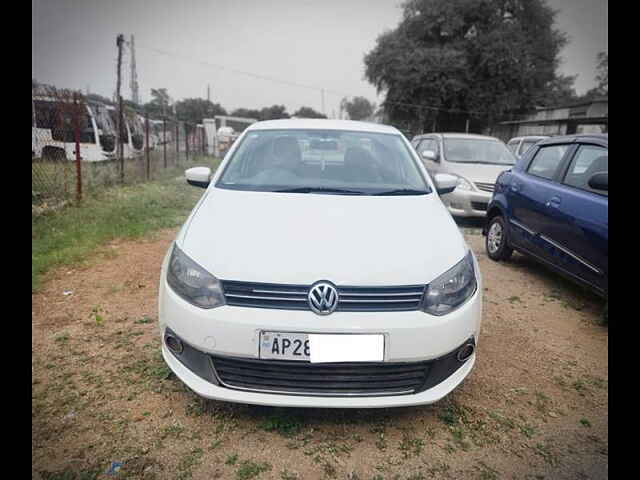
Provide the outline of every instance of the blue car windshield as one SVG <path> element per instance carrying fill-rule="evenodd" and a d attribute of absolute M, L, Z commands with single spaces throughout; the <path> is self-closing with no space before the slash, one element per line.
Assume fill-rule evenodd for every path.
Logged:
<path fill-rule="evenodd" d="M 394 134 L 334 130 L 302 129 L 281 130 L 255 130 L 247 133 L 233 154 L 216 186 L 222 188 L 252 191 L 293 192 L 306 193 L 317 192 L 322 193 L 423 195 L 431 192 L 407 146 L 400 135 Z"/>

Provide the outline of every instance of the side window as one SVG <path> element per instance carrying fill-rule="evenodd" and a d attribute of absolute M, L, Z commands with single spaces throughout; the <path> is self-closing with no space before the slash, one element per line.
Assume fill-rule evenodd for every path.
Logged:
<path fill-rule="evenodd" d="M 437 154 L 438 153 L 437 142 L 433 139 L 426 139 L 420 144 L 418 152 L 421 152 L 426 150 L 430 150 Z"/>
<path fill-rule="evenodd" d="M 567 149 L 569 148 L 569 145 L 550 145 L 552 146 L 541 147 L 529 165 L 527 172 L 532 175 L 551 180 L 555 175 Z"/>
<path fill-rule="evenodd" d="M 516 150 L 518 143 L 518 141 L 516 140 L 512 140 L 507 144 L 507 148 L 514 154 L 516 154 Z"/>
<path fill-rule="evenodd" d="M 599 193 L 607 193 L 589 188 L 588 181 L 592 175 L 599 172 L 608 172 L 608 149 L 599 146 L 591 145 L 581 145 L 574 156 L 568 170 L 563 183 L 570 186 L 584 190 Z"/>

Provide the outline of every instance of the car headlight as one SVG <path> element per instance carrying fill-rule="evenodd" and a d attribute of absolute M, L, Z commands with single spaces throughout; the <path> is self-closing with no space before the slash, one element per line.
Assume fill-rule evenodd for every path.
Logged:
<path fill-rule="evenodd" d="M 473 190 L 471 183 L 462 177 L 458 177 L 458 182 L 456 188 L 462 190 L 468 191 Z"/>
<path fill-rule="evenodd" d="M 477 290 L 477 284 L 474 267 L 473 258 L 470 250 L 465 257 L 455 266 L 427 285 L 423 301 L 422 309 L 427 313 L 439 316 L 444 315 L 454 310 L 463 304 Z"/>
<path fill-rule="evenodd" d="M 217 307 L 225 304 L 225 299 L 220 281 L 205 270 L 191 259 L 174 244 L 167 271 L 167 282 L 178 295 L 190 303 L 201 308 L 209 309 Z"/>

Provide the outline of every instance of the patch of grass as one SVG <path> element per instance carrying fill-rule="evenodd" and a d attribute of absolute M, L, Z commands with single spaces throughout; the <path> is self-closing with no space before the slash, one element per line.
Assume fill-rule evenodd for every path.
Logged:
<path fill-rule="evenodd" d="M 408 436 L 404 436 L 400 444 L 399 448 L 403 453 L 404 458 L 409 458 L 413 455 L 414 456 L 419 456 L 421 453 L 425 444 L 423 440 L 419 438 L 412 438 Z"/>
<path fill-rule="evenodd" d="M 304 422 L 302 417 L 295 416 L 282 412 L 270 416 L 260 423 L 259 427 L 266 431 L 272 432 L 274 431 L 285 437 L 290 437 L 295 435 L 300 432 L 304 425 Z"/>
<path fill-rule="evenodd" d="M 522 302 L 519 296 L 512 296 L 507 299 L 510 303 L 513 303 L 518 302 L 521 303 Z"/>
<path fill-rule="evenodd" d="M 290 472 L 286 469 L 281 472 L 280 476 L 281 480 L 299 480 L 300 478 L 297 473 L 293 472 Z"/>
<path fill-rule="evenodd" d="M 232 454 L 234 455 L 229 455 L 225 461 L 225 464 L 228 465 L 234 465 L 236 464 L 238 459 L 238 455 L 236 454 Z"/>
<path fill-rule="evenodd" d="M 142 318 L 134 321 L 135 324 L 146 324 L 151 323 L 155 320 L 154 319 L 146 315 Z"/>
<path fill-rule="evenodd" d="M 269 471 L 273 468 L 270 464 L 265 462 L 259 463 L 254 462 L 250 460 L 244 460 L 240 465 L 236 473 L 236 478 L 239 480 L 248 480 L 257 477 L 261 472 Z"/>
<path fill-rule="evenodd" d="M 85 198 L 80 205 L 73 205 L 63 209 L 32 217 L 32 292 L 37 291 L 43 275 L 52 268 L 76 263 L 86 259 L 95 252 L 97 247 L 117 238 L 138 238 L 151 231 L 178 226 L 185 220 L 188 214 L 204 191 L 190 186 L 182 179 L 171 178 L 166 180 L 120 186 L 102 190 L 99 194 Z M 217 167 L 218 161 L 208 159 L 201 163 L 208 163 L 213 168 Z"/>
<path fill-rule="evenodd" d="M 55 342 L 61 344 L 66 344 L 70 338 L 70 336 L 67 332 L 63 332 L 55 337 Z"/>
<path fill-rule="evenodd" d="M 64 469 L 66 470 L 55 472 L 40 471 L 40 475 L 43 480 L 97 480 L 100 474 L 100 470 L 88 470 L 77 472 L 68 469 Z"/>
<path fill-rule="evenodd" d="M 591 426 L 591 424 L 588 419 L 584 418 L 582 418 L 581 420 L 580 418 L 580 423 L 584 426 L 588 428 L 592 427 Z"/>

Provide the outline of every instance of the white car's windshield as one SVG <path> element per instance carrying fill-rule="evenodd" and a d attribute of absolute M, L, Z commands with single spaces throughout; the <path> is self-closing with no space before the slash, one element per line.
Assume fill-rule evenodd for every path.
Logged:
<path fill-rule="evenodd" d="M 449 138 L 444 138 L 443 142 L 444 146 L 445 159 L 449 162 L 462 163 L 494 164 L 501 165 L 515 165 L 516 159 L 503 142 L 497 140 L 489 139 Z"/>
<path fill-rule="evenodd" d="M 431 192 L 401 136 L 393 134 L 311 129 L 259 130 L 247 132 L 229 162 L 216 186 L 222 188 L 255 191 L 383 195 L 419 195 Z"/>

